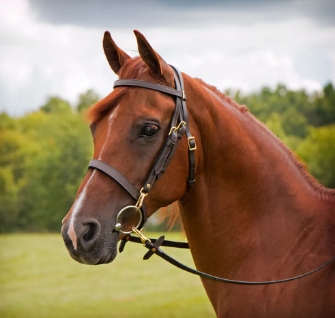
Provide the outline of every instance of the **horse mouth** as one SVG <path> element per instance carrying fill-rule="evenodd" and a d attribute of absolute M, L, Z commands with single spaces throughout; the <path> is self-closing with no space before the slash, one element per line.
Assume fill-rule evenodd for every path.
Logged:
<path fill-rule="evenodd" d="M 62 230 L 62 234 L 65 245 L 71 257 L 76 261 L 82 264 L 90 265 L 94 265 L 107 264 L 111 262 L 116 258 L 117 254 L 117 244 L 119 237 L 119 233 L 114 231 L 105 234 L 100 236 L 96 241 L 90 248 L 86 248 L 78 241 L 76 246 L 72 240 L 69 236 L 66 230 L 63 225 Z"/>
<path fill-rule="evenodd" d="M 111 263 L 116 257 L 117 255 L 117 248 L 112 248 L 114 249 L 100 252 L 93 251 L 90 253 L 81 253 L 75 250 L 68 250 L 69 253 L 72 258 L 73 259 L 78 262 L 82 264 L 89 265 L 98 265 Z"/>

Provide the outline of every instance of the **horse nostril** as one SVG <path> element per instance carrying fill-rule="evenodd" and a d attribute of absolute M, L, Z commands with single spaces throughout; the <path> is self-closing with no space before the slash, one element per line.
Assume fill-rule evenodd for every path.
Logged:
<path fill-rule="evenodd" d="M 83 228 L 82 241 L 84 246 L 87 247 L 91 244 L 95 242 L 98 237 L 98 235 L 100 231 L 100 226 L 98 222 L 96 221 L 91 221 L 91 222 L 83 224 Z"/>

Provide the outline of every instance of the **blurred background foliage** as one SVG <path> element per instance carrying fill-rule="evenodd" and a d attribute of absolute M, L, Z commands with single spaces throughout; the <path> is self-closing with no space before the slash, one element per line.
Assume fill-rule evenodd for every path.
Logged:
<path fill-rule="evenodd" d="M 61 221 L 71 206 L 78 187 L 87 169 L 87 165 L 92 155 L 93 146 L 88 124 L 85 120 L 85 110 L 100 98 L 92 89 L 78 96 L 77 104 L 73 105 L 58 96 L 50 97 L 38 111 L 30 113 L 18 118 L 14 118 L 5 113 L 0 113 L 0 232 L 32 231 L 60 231 Z M 246 105 L 255 116 L 269 127 L 306 165 L 309 171 L 325 186 L 335 188 L 335 90 L 333 84 L 325 85 L 322 92 L 309 93 L 304 90 L 291 91 L 281 84 L 274 89 L 264 87 L 256 92 L 245 94 L 239 91 L 226 90 L 226 93 L 239 103 Z M 151 224 L 149 229 L 158 230 L 160 226 Z"/>

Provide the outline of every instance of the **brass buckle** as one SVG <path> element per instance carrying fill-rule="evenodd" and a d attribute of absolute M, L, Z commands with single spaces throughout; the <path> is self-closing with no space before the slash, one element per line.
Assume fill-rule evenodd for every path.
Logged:
<path fill-rule="evenodd" d="M 197 149 L 196 144 L 195 137 L 188 137 L 188 146 L 190 151 L 193 151 Z M 192 141 L 194 141 L 194 147 L 192 147 L 190 143 Z"/>
<path fill-rule="evenodd" d="M 133 233 L 137 235 L 140 239 L 142 243 L 143 246 L 148 242 L 152 243 L 151 242 L 151 240 L 143 235 L 142 232 L 140 232 L 137 228 L 133 227 L 132 230 Z"/>
<path fill-rule="evenodd" d="M 148 194 L 143 192 L 144 188 L 142 186 L 142 189 L 140 191 L 140 195 L 136 204 L 135 205 L 136 208 L 139 209 L 142 207 L 144 199 L 147 195 Z"/>
<path fill-rule="evenodd" d="M 180 129 L 182 125 L 186 126 L 186 122 L 185 121 L 181 121 L 178 125 L 177 127 L 173 127 L 171 128 L 169 134 L 167 135 L 171 135 L 171 134 L 174 130 L 175 132 L 179 130 Z"/>

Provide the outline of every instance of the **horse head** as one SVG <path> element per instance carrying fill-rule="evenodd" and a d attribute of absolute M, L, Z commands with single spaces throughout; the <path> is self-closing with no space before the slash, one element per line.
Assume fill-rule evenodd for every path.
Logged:
<path fill-rule="evenodd" d="M 171 121 L 175 110 L 175 97 L 158 91 L 137 87 L 116 87 L 110 94 L 91 108 L 89 114 L 94 145 L 94 159 L 113 167 L 139 191 L 145 182 L 159 155 L 169 133 Z M 117 182 L 98 169 L 90 168 L 80 186 L 73 204 L 70 210 L 63 220 L 62 235 L 67 248 L 72 258 L 79 262 L 89 264 L 99 264 L 108 263 L 114 260 L 117 254 L 117 243 L 124 235 L 115 230 L 117 215 L 125 207 L 134 205 L 134 198 Z M 110 66 L 120 79 L 135 79 L 174 88 L 175 84 L 174 71 L 154 50 L 142 34 L 135 30 L 140 56 L 135 58 L 130 57 L 116 45 L 107 31 L 104 35 L 103 44 L 104 51 Z M 181 138 L 180 143 L 165 173 L 150 190 L 150 194 L 145 199 L 146 217 L 150 217 L 158 208 L 168 205 L 184 196 L 187 190 L 188 167 L 187 152 L 187 138 Z M 122 222 L 123 232 L 130 229 L 139 223 L 140 214 L 134 208 L 122 214 Z"/>

